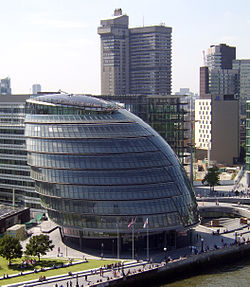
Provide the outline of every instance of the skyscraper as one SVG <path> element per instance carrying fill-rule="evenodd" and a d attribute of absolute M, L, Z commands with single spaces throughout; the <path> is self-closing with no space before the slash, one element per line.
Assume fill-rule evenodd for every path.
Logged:
<path fill-rule="evenodd" d="M 37 93 L 41 92 L 41 85 L 39 84 L 33 84 L 32 87 L 32 94 L 39 94 Z"/>
<path fill-rule="evenodd" d="M 238 73 L 239 77 L 238 83 L 239 83 L 238 89 L 240 101 L 240 111 L 241 115 L 245 117 L 246 113 L 246 101 L 250 99 L 250 59 L 244 59 L 240 60 L 234 60 L 233 63 L 233 67 L 234 71 Z"/>
<path fill-rule="evenodd" d="M 8 78 L 0 79 L 0 94 L 2 95 L 6 95 L 11 94 L 11 82 L 9 77 L 6 77 Z"/>
<path fill-rule="evenodd" d="M 101 94 L 125 94 L 129 93 L 129 34 L 128 23 L 129 19 L 127 15 L 122 15 L 120 10 L 115 10 L 115 15 L 113 19 L 103 20 L 101 22 L 101 27 L 98 28 L 98 33 L 101 37 Z"/>
<path fill-rule="evenodd" d="M 236 57 L 236 49 L 235 47 L 231 47 L 225 44 L 220 44 L 218 45 L 211 45 L 209 49 L 208 48 L 207 59 L 207 64 L 210 70 L 213 69 L 232 69 L 232 62 Z"/>
<path fill-rule="evenodd" d="M 98 29 L 98 33 L 101 37 L 101 94 L 105 95 L 134 94 L 157 95 L 171 95 L 171 71 L 172 57 L 171 59 L 172 46 L 171 42 L 172 28 L 164 25 L 134 28 L 128 28 L 129 19 L 127 15 L 122 15 L 121 9 L 115 10 L 113 19 L 102 20 L 101 25 Z"/>
<path fill-rule="evenodd" d="M 238 75 L 237 71 L 232 70 L 232 63 L 236 56 L 236 47 L 231 47 L 225 44 L 211 45 L 207 52 L 206 62 L 206 66 L 200 68 L 200 94 L 201 98 L 206 98 L 206 94 L 211 94 L 214 96 L 222 96 L 227 94 L 233 95 L 237 94 L 238 90 Z"/>

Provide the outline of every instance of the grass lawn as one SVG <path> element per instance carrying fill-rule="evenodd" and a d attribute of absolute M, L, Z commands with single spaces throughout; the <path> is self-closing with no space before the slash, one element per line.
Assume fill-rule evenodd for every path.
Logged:
<path fill-rule="evenodd" d="M 57 275 L 66 274 L 70 271 L 73 272 L 86 270 L 96 268 L 108 264 L 114 263 L 114 260 L 100 260 L 88 259 L 88 262 L 75 265 L 69 267 L 65 267 L 46 271 L 37 273 L 30 274 L 8 279 L 0 280 L 0 284 L 1 286 L 19 282 L 22 282 L 37 279 L 41 276 L 45 276 L 48 277 Z M 8 275 L 23 272 L 34 269 L 34 267 L 27 269 L 29 268 L 23 269 L 19 269 L 19 265 L 22 259 L 12 260 L 13 265 L 10 268 L 8 265 L 8 261 L 0 257 L 0 276 L 8 274 Z M 41 258 L 41 262 L 35 266 L 36 269 L 40 269 L 42 267 L 47 267 L 52 266 L 55 264 L 63 263 L 63 262 L 67 264 L 68 260 L 56 259 L 51 259 L 46 258 L 42 259 Z"/>

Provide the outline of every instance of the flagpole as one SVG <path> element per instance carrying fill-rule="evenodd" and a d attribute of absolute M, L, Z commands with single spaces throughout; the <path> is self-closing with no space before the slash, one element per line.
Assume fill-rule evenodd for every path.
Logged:
<path fill-rule="evenodd" d="M 147 224 L 147 261 L 149 261 L 149 238 L 148 225 L 150 224 Z"/>
<path fill-rule="evenodd" d="M 134 260 L 134 224 L 132 224 L 132 260 Z"/>
<path fill-rule="evenodd" d="M 117 223 L 117 259 L 119 259 L 120 248 L 119 239 L 119 226 Z"/>

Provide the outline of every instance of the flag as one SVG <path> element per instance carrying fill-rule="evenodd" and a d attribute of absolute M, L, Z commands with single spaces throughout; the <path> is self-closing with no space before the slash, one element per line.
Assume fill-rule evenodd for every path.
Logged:
<path fill-rule="evenodd" d="M 147 218 L 144 223 L 143 228 L 147 228 L 146 227 L 148 224 L 148 218 Z"/>
<path fill-rule="evenodd" d="M 129 228 L 134 224 L 134 220 L 133 217 L 131 221 L 128 225 L 128 229 Z"/>

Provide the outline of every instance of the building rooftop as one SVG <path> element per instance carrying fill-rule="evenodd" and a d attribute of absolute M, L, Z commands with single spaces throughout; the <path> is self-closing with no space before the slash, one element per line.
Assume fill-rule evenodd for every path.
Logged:
<path fill-rule="evenodd" d="M 36 104 L 53 105 L 72 106 L 80 108 L 100 111 L 113 111 L 119 109 L 119 106 L 111 102 L 106 101 L 102 99 L 97 98 L 87 95 L 62 94 L 50 94 L 48 95 L 44 95 L 33 98 L 28 99 L 27 102 Z"/>
<path fill-rule="evenodd" d="M 18 208 L 13 208 L 12 206 L 8 206 L 1 204 L 0 207 L 0 220 L 1 220 L 12 215 L 21 211 L 25 209 L 27 209 L 22 207 Z"/>

